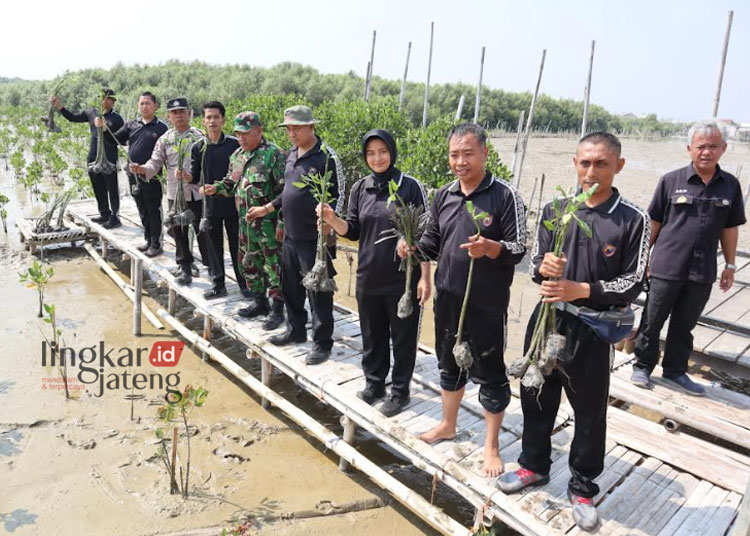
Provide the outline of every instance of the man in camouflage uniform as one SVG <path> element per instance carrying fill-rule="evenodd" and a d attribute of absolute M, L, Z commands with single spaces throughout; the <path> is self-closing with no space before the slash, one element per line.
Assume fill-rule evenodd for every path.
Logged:
<path fill-rule="evenodd" d="M 283 305 L 280 281 L 280 256 L 281 246 L 276 237 L 277 217 L 246 220 L 248 209 L 268 204 L 279 195 L 282 189 L 285 166 L 285 156 L 279 147 L 264 140 L 260 116 L 251 110 L 239 114 L 234 121 L 234 129 L 240 145 L 230 158 L 228 175 L 221 181 L 203 188 L 207 195 L 217 194 L 229 197 L 234 195 L 239 217 L 239 249 L 240 271 L 254 294 L 255 300 L 253 304 L 238 311 L 239 315 L 246 318 L 268 315 L 262 327 L 267 330 L 276 329 L 283 321 Z M 273 300 L 270 306 L 266 293 Z"/>

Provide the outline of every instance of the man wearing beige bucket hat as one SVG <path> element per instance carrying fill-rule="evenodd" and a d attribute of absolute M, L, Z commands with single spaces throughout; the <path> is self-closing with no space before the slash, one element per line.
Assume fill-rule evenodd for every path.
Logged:
<path fill-rule="evenodd" d="M 284 234 L 281 263 L 282 281 L 282 292 L 287 312 L 287 328 L 285 332 L 269 339 L 273 344 L 280 345 L 303 342 L 307 339 L 306 330 L 307 313 L 304 308 L 305 296 L 309 299 L 312 316 L 313 348 L 306 358 L 307 365 L 319 364 L 329 358 L 333 342 L 333 292 L 307 292 L 302 283 L 303 275 L 310 271 L 315 263 L 318 232 L 316 209 L 317 203 L 309 187 L 300 188 L 294 184 L 299 184 L 303 176 L 331 173 L 330 192 L 336 212 L 341 213 L 345 188 L 343 171 L 340 160 L 334 151 L 317 136 L 315 129 L 316 120 L 310 108 L 302 104 L 285 109 L 284 120 L 278 127 L 286 127 L 289 138 L 294 145 L 287 156 L 282 193 L 271 202 L 248 210 L 247 218 L 265 217 L 278 210 L 282 211 L 280 220 Z M 329 243 L 327 264 L 330 278 L 336 274 L 330 259 L 335 255 L 335 244 Z"/>

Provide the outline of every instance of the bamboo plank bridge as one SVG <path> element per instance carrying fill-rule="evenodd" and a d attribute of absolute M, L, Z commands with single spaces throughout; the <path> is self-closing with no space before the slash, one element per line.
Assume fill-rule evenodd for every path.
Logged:
<path fill-rule="evenodd" d="M 442 415 L 436 359 L 429 348 L 420 347 L 412 387 L 412 400 L 405 411 L 390 419 L 354 396 L 365 384 L 360 364 L 362 348 L 357 313 L 337 305 L 335 311 L 334 347 L 331 360 L 316 366 L 305 366 L 304 357 L 312 343 L 281 348 L 268 343 L 259 322 L 241 319 L 235 312 L 245 304 L 235 285 L 229 285 L 227 298 L 205 301 L 202 294 L 211 284 L 205 277 L 194 278 L 191 287 L 178 287 L 169 271 L 174 265 L 174 245 L 166 241 L 164 255 L 150 259 L 135 249 L 142 241 L 140 222 L 132 199 L 123 198 L 120 217 L 124 225 L 110 231 L 91 221 L 97 210 L 93 199 L 70 203 L 68 217 L 87 230 L 91 239 L 101 241 L 102 256 L 90 242 L 83 246 L 133 302 L 133 331 L 140 335 L 142 315 L 156 326 L 169 326 L 211 361 L 220 365 L 262 397 L 264 406 L 274 405 L 341 457 L 341 468 L 353 465 L 442 534 L 471 534 L 469 530 L 380 468 L 352 446 L 355 425 L 363 428 L 421 470 L 450 487 L 477 509 L 477 515 L 491 521 L 494 517 L 524 535 L 578 534 L 565 496 L 569 473 L 567 457 L 573 434 L 573 411 L 563 403 L 553 437 L 551 480 L 546 486 L 507 496 L 494 487 L 494 480 L 479 476 L 485 430 L 477 388 L 469 385 L 460 410 L 457 439 L 429 446 L 416 436 L 437 423 Z M 697 400 L 664 388 L 656 377 L 656 387 L 652 391 L 637 390 L 628 382 L 631 356 L 616 353 L 608 418 L 608 441 L 604 473 L 597 479 L 602 491 L 596 498 L 602 521 L 598 534 L 679 535 L 687 534 L 747 536 L 745 496 L 750 468 L 750 397 L 709 384 L 707 397 Z M 339 437 L 272 390 L 273 367 L 342 415 L 343 437 Z M 522 415 L 516 387 L 501 430 L 500 448 L 507 467 L 513 469 L 521 448 Z M 211 336 L 215 327 L 247 346 L 247 358 L 261 361 L 261 379 L 257 379 L 246 368 L 211 345 Z M 144 270 L 169 288 L 168 308 L 152 312 L 141 301 Z M 739 286 L 729 295 L 718 296 L 706 310 L 710 316 L 737 298 L 742 305 L 750 291 L 750 257 L 738 272 Z M 204 332 L 198 335 L 174 317 L 177 295 L 185 299 L 204 320 Z M 107 252 L 115 247 L 131 261 L 131 282 L 127 282 L 106 262 Z M 625 410 L 624 403 L 652 411 L 664 419 L 663 425 Z M 742 348 L 725 341 L 736 362 L 749 355 L 750 339 L 742 338 Z M 737 335 L 725 325 L 713 325 L 709 351 L 724 335 Z M 743 312 L 731 310 L 741 322 L 750 322 L 747 305 Z"/>

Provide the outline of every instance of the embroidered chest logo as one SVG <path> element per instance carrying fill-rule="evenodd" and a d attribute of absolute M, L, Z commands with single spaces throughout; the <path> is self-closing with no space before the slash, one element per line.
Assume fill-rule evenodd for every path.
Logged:
<path fill-rule="evenodd" d="M 610 244 L 606 244 L 602 250 L 603 253 L 605 257 L 611 257 L 616 252 L 616 248 L 614 245 Z"/>
<path fill-rule="evenodd" d="M 687 197 L 683 195 L 677 198 L 676 201 L 677 204 L 682 204 L 687 203 Z"/>
<path fill-rule="evenodd" d="M 492 215 L 489 215 L 482 220 L 482 224 L 486 227 L 490 227 L 491 226 L 493 222 L 493 218 Z"/>

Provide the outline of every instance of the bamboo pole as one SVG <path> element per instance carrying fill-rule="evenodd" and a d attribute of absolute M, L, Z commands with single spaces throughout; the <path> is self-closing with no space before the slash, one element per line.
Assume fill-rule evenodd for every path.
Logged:
<path fill-rule="evenodd" d="M 176 292 L 171 286 L 168 290 L 168 302 L 167 309 L 171 315 L 174 315 L 176 310 Z"/>
<path fill-rule="evenodd" d="M 408 44 L 407 51 L 405 66 L 402 81 L 400 94 L 399 101 L 399 111 L 403 108 L 405 100 L 406 85 L 411 49 L 412 44 L 411 40 Z"/>
<path fill-rule="evenodd" d="M 203 338 L 208 341 L 212 341 L 213 329 L 213 320 L 211 316 L 205 313 L 204 317 L 203 334 Z M 208 357 L 206 353 L 202 354 L 203 361 L 207 361 Z"/>
<path fill-rule="evenodd" d="M 134 291 L 109 265 L 99 254 L 92 245 L 88 243 L 84 243 L 83 247 L 91 256 L 98 265 L 112 280 L 123 292 L 131 301 L 135 303 L 135 295 Z M 158 329 L 163 329 L 164 325 L 159 320 L 156 316 L 146 305 L 142 304 L 142 313 L 152 325 Z"/>
<path fill-rule="evenodd" d="M 525 110 L 521 110 L 519 115 L 519 119 L 517 129 L 517 133 L 516 142 L 514 148 L 512 160 L 511 165 L 511 172 L 514 178 L 516 173 L 517 158 L 520 151 L 520 146 L 523 129 L 525 114 Z M 514 181 L 515 184 L 515 178 Z"/>
<path fill-rule="evenodd" d="M 270 388 L 271 384 L 272 374 L 272 364 L 264 357 L 260 355 L 261 363 L 261 381 L 264 386 Z M 265 396 L 260 403 L 264 409 L 270 409 L 270 402 Z"/>
<path fill-rule="evenodd" d="M 373 34 L 371 52 L 370 60 L 368 66 L 368 74 L 366 86 L 365 97 L 365 101 L 369 102 L 371 90 L 372 81 L 374 64 L 374 56 L 376 41 L 376 30 L 373 30 Z"/>
<path fill-rule="evenodd" d="M 100 236 L 101 248 L 101 257 L 106 260 L 108 256 L 108 244 L 107 240 L 103 237 Z"/>
<path fill-rule="evenodd" d="M 342 415 L 340 419 L 340 423 L 343 428 L 342 438 L 347 444 L 352 445 L 355 437 L 356 425 L 349 417 Z M 351 465 L 342 457 L 339 462 L 339 469 L 344 472 L 348 471 Z"/>
<path fill-rule="evenodd" d="M 537 222 L 540 221 L 542 208 L 543 198 L 543 192 L 545 181 L 545 175 L 546 174 L 542 173 L 540 184 L 538 199 L 536 213 L 537 218 Z"/>
<path fill-rule="evenodd" d="M 724 39 L 719 67 L 718 78 L 713 104 L 713 111 L 712 118 L 717 119 L 723 80 L 726 60 L 733 18 L 733 12 L 731 9 L 728 13 L 727 25 Z"/>
<path fill-rule="evenodd" d="M 473 122 L 478 125 L 479 112 L 481 100 L 481 92 L 483 76 L 483 71 L 485 56 L 485 46 L 482 46 L 481 53 L 480 64 L 479 79 L 476 94 L 474 116 Z"/>
<path fill-rule="evenodd" d="M 581 131 L 581 138 L 586 134 L 590 96 L 592 73 L 595 48 L 595 40 L 592 40 L 587 81 L 584 92 L 584 104 Z"/>
<path fill-rule="evenodd" d="M 233 360 L 191 331 L 163 309 L 158 309 L 157 314 L 165 322 L 193 345 L 208 352 L 213 359 L 262 398 L 266 399 L 283 412 L 292 420 L 319 440 L 329 449 L 366 474 L 378 485 L 387 491 L 403 505 L 439 532 L 448 535 L 470 535 L 470 531 L 390 475 L 351 446 L 315 420 L 302 410 L 263 384 Z"/>
<path fill-rule="evenodd" d="M 368 61 L 366 69 L 365 84 L 364 94 L 363 97 L 365 101 L 368 101 L 368 88 L 370 73 L 370 69 L 371 65 L 369 61 Z"/>
<path fill-rule="evenodd" d="M 427 78 L 425 88 L 423 110 L 423 114 L 422 127 L 426 129 L 427 123 L 428 112 L 429 92 L 431 72 L 431 68 L 433 48 L 434 32 L 434 22 L 431 22 L 429 55 L 428 64 Z"/>
<path fill-rule="evenodd" d="M 459 100 L 459 104 L 458 104 L 455 116 L 455 121 L 461 120 L 460 119 L 462 115 L 465 102 L 465 96 L 466 95 L 462 94 Z"/>
<path fill-rule="evenodd" d="M 131 272 L 131 278 L 134 278 L 134 291 L 133 324 L 133 334 L 139 337 L 142 333 L 142 325 L 141 321 L 142 309 L 142 285 L 143 279 L 142 260 L 139 258 L 131 258 L 132 269 Z"/>
<path fill-rule="evenodd" d="M 527 145 L 530 134 L 534 113 L 535 107 L 543 72 L 546 55 L 546 49 L 544 49 L 542 55 L 536 86 L 531 102 L 522 144 L 520 152 L 520 157 L 518 161 L 518 169 L 517 173 L 514 177 L 514 186 L 518 189 L 520 182 Z"/>

